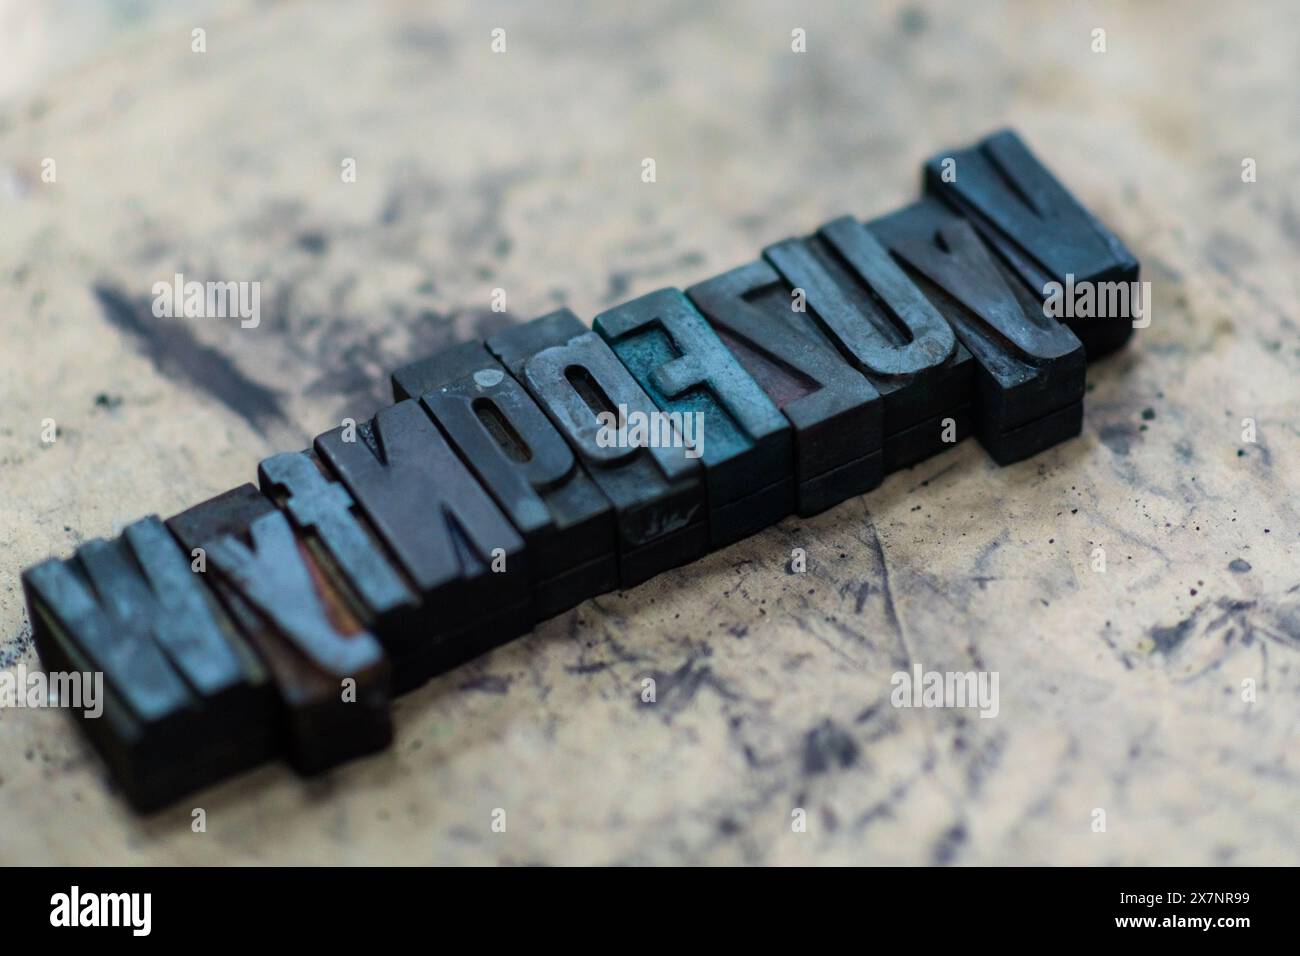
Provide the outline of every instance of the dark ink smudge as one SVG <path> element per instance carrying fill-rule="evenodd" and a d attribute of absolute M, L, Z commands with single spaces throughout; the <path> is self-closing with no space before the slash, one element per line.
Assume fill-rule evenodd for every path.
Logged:
<path fill-rule="evenodd" d="M 220 402 L 243 419 L 260 434 L 266 436 L 269 428 L 277 425 L 288 426 L 289 422 L 277 393 L 245 376 L 226 355 L 196 339 L 189 328 L 177 321 L 154 319 L 148 300 L 134 302 L 119 289 L 98 283 L 92 289 L 109 323 L 128 335 L 142 353 L 168 378 L 194 386 Z"/>
<path fill-rule="evenodd" d="M 803 764 L 804 772 L 808 774 L 817 774 L 826 772 L 836 766 L 846 768 L 851 766 L 856 762 L 859 751 L 857 743 L 846 731 L 827 719 L 807 733 L 804 744 Z"/>

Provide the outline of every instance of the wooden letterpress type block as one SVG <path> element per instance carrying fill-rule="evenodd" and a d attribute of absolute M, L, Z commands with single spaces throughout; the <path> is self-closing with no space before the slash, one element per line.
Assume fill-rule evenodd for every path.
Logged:
<path fill-rule="evenodd" d="M 729 350 L 790 422 L 794 438 L 797 511 L 806 517 L 877 486 L 883 477 L 883 401 L 874 386 L 848 363 L 805 316 L 794 308 L 793 291 L 766 261 L 760 259 L 688 288 L 687 294 Z"/>
<path fill-rule="evenodd" d="M 886 473 L 915 464 L 964 438 L 971 430 L 975 362 L 939 313 L 864 225 L 847 216 L 823 225 L 814 236 L 782 241 L 766 248 L 763 255 L 791 288 L 802 290 L 807 313 L 821 331 L 880 392 L 884 406 L 884 469 Z"/>
<path fill-rule="evenodd" d="M 546 413 L 614 507 L 617 516 L 620 580 L 624 587 L 631 587 L 666 569 L 694 560 L 709 550 L 707 498 L 699 460 L 687 457 L 685 448 L 653 444 L 634 446 L 610 438 L 609 422 L 657 411 L 653 402 L 601 338 L 589 330 L 568 310 L 561 310 L 509 329 L 487 341 L 488 347 Z"/>
<path fill-rule="evenodd" d="M 538 619 L 554 616 L 590 597 L 618 588 L 616 523 L 613 506 L 578 461 L 566 441 L 529 394 L 479 342 L 466 342 L 396 371 L 392 377 L 394 400 L 418 399 L 525 540 L 534 580 L 534 603 Z"/>
<path fill-rule="evenodd" d="M 795 503 L 793 432 L 784 416 L 722 342 L 687 298 L 677 289 L 663 289 L 623 304 L 596 316 L 593 326 L 663 412 L 684 417 L 696 416 L 699 448 L 708 490 L 711 537 L 714 546 L 722 546 L 759 531 L 790 513 Z"/>
<path fill-rule="evenodd" d="M 927 199 L 869 223 L 868 227 L 934 304 L 978 362 L 976 428 L 982 443 L 1000 465 L 1020 460 L 1080 433 L 1086 368 L 1083 346 L 1068 328 L 1044 313 L 1040 302 L 982 242 L 972 225 L 935 200 Z"/>
<path fill-rule="evenodd" d="M 315 438 L 316 453 L 345 485 L 422 598 L 422 624 L 408 644 L 390 646 L 398 689 L 408 690 L 530 629 L 534 620 L 529 567 L 523 539 L 448 444 L 438 428 L 416 401 L 406 400 L 382 410 L 372 419 L 356 425 L 354 435 L 339 427 Z"/>
<path fill-rule="evenodd" d="M 103 673 L 102 714 L 83 718 L 82 725 L 133 806 L 142 811 L 156 809 L 191 791 L 263 761 L 275 753 L 274 718 L 276 705 L 268 674 L 209 594 L 204 575 L 192 572 L 189 560 L 156 516 L 129 525 L 119 539 L 87 541 L 69 561 L 48 560 L 24 572 L 22 579 L 37 649 L 48 672 Z"/>
<path fill-rule="evenodd" d="M 318 772 L 347 759 L 383 748 L 391 741 L 389 662 L 377 640 L 362 627 L 304 541 L 296 536 L 287 518 L 251 484 L 245 484 L 167 519 L 167 526 L 190 554 L 201 548 L 207 566 L 205 574 L 230 616 L 270 671 L 281 703 L 281 724 L 289 761 L 302 773 Z"/>
<path fill-rule="evenodd" d="M 1127 247 L 1061 184 L 1013 131 L 1003 129 L 970 147 L 935 155 L 924 165 L 925 190 L 967 219 L 1032 295 L 1044 302 L 1060 291 L 1061 318 L 1082 342 L 1090 361 L 1121 347 L 1132 334 L 1134 318 L 1151 303 L 1138 300 L 1139 263 Z M 1092 296 L 1088 306 L 1076 293 Z"/>
<path fill-rule="evenodd" d="M 260 489 L 287 517 L 354 616 L 385 646 L 401 647 L 419 638 L 421 619 L 419 597 L 371 527 L 348 490 L 327 471 L 312 450 L 278 454 L 261 462 L 258 469 Z"/>

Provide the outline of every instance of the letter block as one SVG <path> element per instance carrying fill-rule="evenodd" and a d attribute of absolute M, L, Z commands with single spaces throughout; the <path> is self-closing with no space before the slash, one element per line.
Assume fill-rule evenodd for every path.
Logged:
<path fill-rule="evenodd" d="M 1086 369 L 1083 345 L 1067 327 L 1043 313 L 1041 304 L 985 246 L 971 225 L 934 200 L 924 200 L 867 224 L 869 228 L 903 266 L 978 361 L 976 427 L 982 444 L 1000 465 L 1019 461 L 1080 433 Z"/>
<path fill-rule="evenodd" d="M 380 640 L 385 647 L 418 640 L 422 625 L 420 597 L 405 577 L 345 487 L 331 475 L 311 449 L 299 452 L 278 454 L 261 462 L 257 471 L 262 492 L 286 515 L 337 593 L 364 628 Z"/>
<path fill-rule="evenodd" d="M 315 451 L 344 484 L 423 599 L 421 625 L 389 646 L 398 691 L 405 691 L 528 630 L 534 621 L 529 566 L 522 538 L 447 443 L 436 425 L 414 400 L 405 400 L 382 410 L 373 418 L 356 426 L 356 441 L 350 441 L 341 427 L 316 437 Z"/>
<path fill-rule="evenodd" d="M 347 759 L 386 747 L 392 737 L 389 709 L 390 664 L 378 642 L 353 615 L 304 541 L 296 536 L 287 518 L 251 484 L 245 484 L 171 517 L 166 524 L 188 553 L 199 547 L 206 551 L 206 576 L 234 622 L 270 671 L 282 705 L 282 728 L 290 763 L 301 773 L 316 773 Z"/>
<path fill-rule="evenodd" d="M 488 341 L 488 347 L 546 413 L 614 507 L 617 518 L 620 582 L 628 588 L 667 569 L 690 561 L 709 551 L 709 531 L 706 493 L 699 460 L 687 458 L 684 447 L 619 447 L 616 442 L 601 440 L 601 415 L 617 420 L 620 408 L 629 415 L 655 412 L 655 404 L 600 337 L 587 329 L 570 310 L 560 310 L 502 332 Z"/>
<path fill-rule="evenodd" d="M 823 225 L 814 236 L 782 241 L 766 248 L 763 255 L 790 287 L 803 290 L 808 314 L 827 338 L 880 392 L 884 407 L 883 463 L 886 474 L 915 464 L 947 448 L 949 436 L 958 442 L 969 434 L 973 425 L 974 361 L 948 324 L 869 231 L 849 216 Z"/>
<path fill-rule="evenodd" d="M 759 531 L 792 512 L 794 505 L 793 431 L 783 415 L 721 341 L 693 305 L 678 289 L 661 289 L 597 315 L 592 326 L 617 355 L 662 412 L 702 415 L 703 461 L 707 489 L 712 544 L 717 548 Z"/>
<path fill-rule="evenodd" d="M 133 807 L 143 811 L 154 810 L 193 790 L 262 762 L 275 752 L 275 701 L 267 672 L 213 600 L 201 575 L 191 571 L 189 561 L 155 515 L 129 525 L 119 539 L 87 541 L 69 561 L 50 559 L 25 571 L 22 578 L 37 649 L 47 672 L 103 672 L 104 709 L 101 716 L 81 723 Z"/>
<path fill-rule="evenodd" d="M 538 619 L 550 618 L 593 596 L 613 590 L 618 586 L 616 518 L 613 506 L 578 461 L 567 442 L 528 393 L 487 350 L 481 342 L 466 342 L 396 371 L 391 378 L 395 400 L 418 399 L 524 539 L 534 577 L 534 604 Z"/>
<path fill-rule="evenodd" d="M 1040 302 L 1049 296 L 1044 287 L 1053 282 L 1073 288 L 1083 282 L 1095 287 L 1104 283 L 1137 283 L 1140 265 L 1127 247 L 1061 184 L 1013 131 L 1003 129 L 968 148 L 937 154 L 924 165 L 925 192 L 944 202 L 969 221 L 1015 275 Z M 1109 309 L 1106 296 L 1096 296 L 1104 314 L 1063 319 L 1083 344 L 1090 361 L 1120 348 L 1132 334 L 1133 304 L 1127 293 L 1119 302 L 1128 306 Z M 955 159 L 953 182 L 944 182 L 944 160 Z"/>
<path fill-rule="evenodd" d="M 686 289 L 688 295 L 724 344 L 789 421 L 794 440 L 797 512 L 807 517 L 879 485 L 883 476 L 883 403 L 879 392 L 839 354 L 805 315 L 793 308 L 792 290 L 766 260 L 757 260 Z"/>

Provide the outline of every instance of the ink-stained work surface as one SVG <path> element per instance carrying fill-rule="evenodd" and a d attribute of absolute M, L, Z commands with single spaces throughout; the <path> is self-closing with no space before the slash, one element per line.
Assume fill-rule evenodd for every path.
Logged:
<path fill-rule="evenodd" d="M 474 4 L 233 7 L 198 24 L 159 17 L 67 72 L 9 99 L 0 115 L 0 344 L 0 666 L 35 666 L 17 574 L 150 513 L 170 514 L 254 477 L 258 461 L 386 402 L 389 371 L 444 346 L 568 304 L 583 318 L 664 285 L 689 286 L 841 214 L 871 219 L 917 199 L 924 158 L 1009 125 L 1140 258 L 1153 290 L 1152 321 L 1121 354 L 1090 368 L 1082 437 L 1002 470 L 971 440 L 813 519 L 791 519 L 631 591 L 590 601 L 395 703 L 395 746 L 304 784 L 283 764 L 266 765 L 142 821 L 106 789 L 104 768 L 71 720 L 56 712 L 0 708 L 0 862 L 1296 863 L 1300 858 L 1300 494 L 1300 336 L 1297 327 L 1300 125 L 1294 80 L 1296 11 L 1281 3 L 999 7 L 959 4 L 644 5 L 605 21 L 599 4 L 528 8 Z M 260 322 L 154 318 L 152 285 L 180 272 L 190 279 L 261 281 Z M 999 713 L 891 707 L 891 675 L 919 663 L 924 670 L 998 672 Z M 191 53 L 193 26 L 206 28 L 207 53 Z M 507 290 L 509 315 L 491 311 L 493 289 Z M 492 28 L 506 29 L 506 53 L 491 52 Z M 806 30 L 807 53 L 791 52 L 793 29 Z M 792 549 L 805 549 L 807 572 L 793 573 Z M 41 443 L 44 419 L 56 420 L 57 441 Z M 193 833 L 193 809 L 206 810 L 206 833 Z M 56 182 L 40 179 L 45 157 L 56 160 Z"/>

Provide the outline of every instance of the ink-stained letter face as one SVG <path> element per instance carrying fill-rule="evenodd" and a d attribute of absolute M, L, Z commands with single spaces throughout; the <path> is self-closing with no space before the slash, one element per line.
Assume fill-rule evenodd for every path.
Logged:
<path fill-rule="evenodd" d="M 974 392 L 974 362 L 939 312 L 862 223 L 845 216 L 824 225 L 813 236 L 782 241 L 764 249 L 764 257 L 791 287 L 804 290 L 807 314 L 834 345 L 879 391 L 883 400 L 884 469 L 887 473 L 923 460 L 947 447 L 942 422 L 953 419 L 959 438 L 969 430 Z"/>
<path fill-rule="evenodd" d="M 155 516 L 130 524 L 118 540 L 90 540 L 68 561 L 48 560 L 22 575 L 37 646 L 48 672 L 101 672 L 105 687 L 104 713 L 87 722 L 87 731 L 133 804 L 142 809 L 156 808 L 205 783 L 256 764 L 270 755 L 274 743 L 270 731 L 274 703 L 265 669 L 237 635 L 178 545 Z"/>
<path fill-rule="evenodd" d="M 441 433 L 415 401 L 405 401 L 380 411 L 373 419 L 358 426 L 355 442 L 346 441 L 340 428 L 317 437 L 315 449 L 341 479 L 424 594 L 433 594 L 481 575 L 490 564 L 493 548 L 504 548 L 508 556 L 523 564 L 522 541 L 504 516 L 448 446 Z"/>
<path fill-rule="evenodd" d="M 654 401 L 661 412 L 679 416 L 700 416 L 704 448 L 702 456 L 708 490 L 713 545 L 721 546 L 762 529 L 788 514 L 794 506 L 794 467 L 792 430 L 782 414 L 726 347 L 687 298 L 677 289 L 661 289 L 597 315 L 593 326 Z"/>
<path fill-rule="evenodd" d="M 208 542 L 208 559 L 220 575 L 282 633 L 308 662 L 325 675 L 341 679 L 375 666 L 383 659 L 381 649 L 368 633 L 347 632 L 337 627 L 319 590 L 319 584 L 285 516 L 276 510 L 252 519 L 246 530 L 247 543 L 231 533 Z"/>
<path fill-rule="evenodd" d="M 310 548 L 294 532 L 287 518 L 249 483 L 195 506 L 167 520 L 168 527 L 188 552 L 201 547 L 206 555 L 208 578 L 233 621 L 270 671 L 286 717 L 286 745 L 290 761 L 302 772 L 317 772 L 348 758 L 384 747 L 392 739 L 389 712 L 390 664 L 380 645 L 345 604 Z M 345 681 L 356 682 L 352 698 L 343 694 Z"/>
<path fill-rule="evenodd" d="M 699 459 L 689 458 L 683 446 L 628 443 L 613 422 L 650 416 L 658 408 L 605 343 L 566 309 L 511 328 L 488 341 L 488 348 L 522 385 L 559 431 L 616 511 L 621 583 L 628 587 L 707 552 L 709 545 L 706 496 Z"/>
<path fill-rule="evenodd" d="M 840 355 L 803 311 L 795 307 L 801 293 L 788 285 L 764 259 L 734 269 L 687 289 L 687 294 L 727 348 L 785 416 L 793 430 L 798 513 L 812 515 L 878 485 L 882 477 L 883 405 L 878 391 Z"/>
<path fill-rule="evenodd" d="M 417 398 L 524 539 L 534 577 L 534 599 L 539 619 L 555 615 L 594 595 L 614 589 L 618 583 L 615 513 L 612 505 L 577 458 L 564 437 L 524 387 L 478 342 L 466 342 L 398 370 L 393 376 L 395 398 Z"/>
<path fill-rule="evenodd" d="M 973 227 L 933 199 L 926 199 L 870 223 L 868 227 L 906 270 L 978 362 L 976 427 L 982 442 L 997 461 L 1004 464 L 1025 458 L 1080 432 L 1086 368 L 1083 346 L 1069 329 L 1043 312 L 1040 304 L 984 244 Z"/>
<path fill-rule="evenodd" d="M 528 629 L 533 621 L 531 586 L 528 558 L 522 538 L 446 441 L 442 433 L 416 401 L 406 400 L 384 409 L 372 419 L 357 426 L 355 441 L 350 441 L 340 427 L 316 437 L 315 450 L 346 487 L 420 593 L 427 639 L 393 651 L 399 689 L 409 688 Z"/>
<path fill-rule="evenodd" d="M 936 154 L 925 165 L 926 193 L 940 200 L 968 220 L 1033 295 L 1043 301 L 1049 282 L 1074 288 L 1083 284 L 1137 283 L 1140 265 L 1127 247 L 1061 184 L 1013 131 L 1002 130 L 965 149 Z M 1100 314 L 1068 316 L 1063 319 L 1084 345 L 1089 359 L 1100 357 L 1122 346 L 1132 333 L 1134 315 L 1131 308 L 1122 308 Z M 945 159 L 955 160 L 957 175 L 946 181 L 941 168 Z M 1133 300 L 1126 296 L 1122 301 L 1131 305 Z"/>
<path fill-rule="evenodd" d="M 313 452 L 280 453 L 259 464 L 259 483 L 262 491 L 285 512 L 299 532 L 318 541 L 338 583 L 352 594 L 362 616 L 369 623 L 417 603 L 417 598 L 404 582 L 400 573 L 384 553 L 381 542 L 374 536 L 354 500 L 343 485 L 326 474 Z"/>

